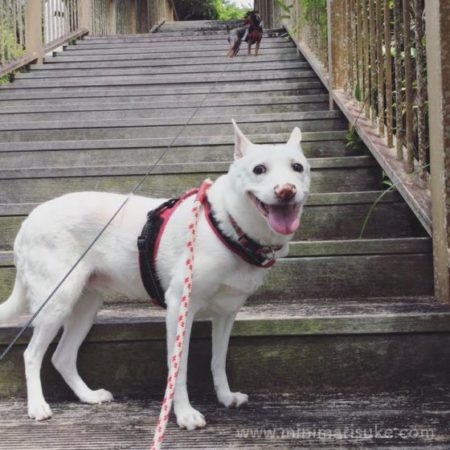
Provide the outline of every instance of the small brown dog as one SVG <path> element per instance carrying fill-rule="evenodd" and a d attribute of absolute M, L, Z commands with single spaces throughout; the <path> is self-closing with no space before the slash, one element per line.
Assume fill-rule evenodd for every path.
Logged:
<path fill-rule="evenodd" d="M 243 40 L 247 42 L 248 46 L 248 55 L 251 55 L 251 46 L 256 44 L 255 51 L 255 56 L 257 56 L 259 51 L 260 43 L 262 39 L 263 33 L 262 20 L 256 11 L 248 11 L 244 17 L 244 26 L 233 30 L 228 29 L 229 33 L 228 40 L 230 47 L 227 53 L 227 57 L 232 57 L 237 55 L 239 51 L 241 43 Z"/>

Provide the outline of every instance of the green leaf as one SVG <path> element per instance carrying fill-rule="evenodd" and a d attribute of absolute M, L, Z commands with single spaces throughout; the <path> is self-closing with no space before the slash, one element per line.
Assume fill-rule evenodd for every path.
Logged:
<path fill-rule="evenodd" d="M 292 8 L 292 5 L 288 5 L 282 0 L 275 0 L 275 3 L 281 7 L 284 11 L 290 13 L 290 9 Z"/>

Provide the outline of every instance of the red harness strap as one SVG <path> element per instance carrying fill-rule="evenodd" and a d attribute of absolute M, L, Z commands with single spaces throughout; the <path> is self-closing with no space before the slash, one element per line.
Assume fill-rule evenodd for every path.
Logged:
<path fill-rule="evenodd" d="M 241 229 L 230 215 L 229 217 L 233 227 L 238 236 L 238 240 L 233 239 L 222 231 L 214 215 L 206 195 L 209 184 L 204 183 L 199 187 L 187 191 L 178 199 L 170 199 L 155 209 L 149 212 L 147 216 L 147 221 L 138 240 L 140 270 L 143 283 L 150 297 L 157 302 L 157 304 L 166 309 L 164 294 L 156 269 L 156 260 L 162 235 L 174 211 L 185 199 L 197 193 L 197 197 L 203 204 L 205 217 L 211 228 L 222 243 L 231 251 L 248 263 L 263 268 L 270 268 L 276 261 L 275 252 L 280 250 L 281 246 L 263 246 L 248 237 Z"/>

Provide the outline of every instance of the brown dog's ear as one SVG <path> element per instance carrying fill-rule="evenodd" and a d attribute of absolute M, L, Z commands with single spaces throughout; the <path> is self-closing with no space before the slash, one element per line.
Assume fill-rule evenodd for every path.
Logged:
<path fill-rule="evenodd" d="M 247 138 L 239 128 L 236 123 L 234 119 L 232 119 L 233 127 L 234 125 L 235 136 L 234 159 L 236 160 L 242 158 L 245 154 L 251 144 L 250 140 Z"/>

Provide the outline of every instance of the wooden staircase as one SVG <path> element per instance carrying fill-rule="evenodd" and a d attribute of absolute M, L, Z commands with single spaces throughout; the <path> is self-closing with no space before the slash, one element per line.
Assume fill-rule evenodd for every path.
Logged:
<path fill-rule="evenodd" d="M 253 427 L 318 425 L 333 427 L 353 419 L 352 410 L 361 419 L 366 405 L 382 423 L 392 417 L 392 408 L 403 412 L 402 424 L 414 415 L 414 425 L 434 427 L 434 440 L 410 439 L 410 445 L 439 445 L 449 437 L 448 406 L 438 400 L 448 396 L 450 357 L 450 308 L 434 301 L 431 241 L 398 193 L 386 194 L 372 212 L 363 239 L 357 239 L 369 209 L 383 191 L 382 171 L 365 148 L 347 148 L 345 138 L 349 125 L 340 111 L 328 111 L 328 96 L 321 82 L 291 42 L 281 36 L 283 30 L 271 30 L 263 39 L 260 57 L 248 57 L 244 48 L 238 57 L 227 61 L 223 24 L 211 23 L 166 23 L 157 34 L 85 38 L 20 75 L 10 85 L 0 88 L 0 300 L 8 297 L 14 277 L 12 244 L 21 222 L 37 203 L 71 191 L 94 190 L 128 193 L 151 165 L 164 155 L 140 191 L 141 195 L 170 197 L 226 171 L 232 156 L 233 141 L 232 116 L 254 143 L 284 143 L 294 125 L 303 129 L 303 148 L 312 165 L 312 194 L 288 257 L 280 261 L 271 271 L 262 290 L 251 298 L 236 320 L 229 349 L 228 370 L 232 387 L 253 395 L 254 403 L 241 412 L 224 411 L 204 393 L 211 394 L 209 323 L 201 322 L 194 326 L 189 382 L 193 402 L 199 394 L 213 427 L 198 433 L 198 438 L 171 425 L 168 448 L 318 448 L 321 439 L 302 442 L 254 436 L 249 440 L 231 433 L 240 424 Z M 88 407 L 66 402 L 74 398 L 47 359 L 42 372 L 47 397 L 62 401 L 46 430 L 59 436 L 65 423 L 83 448 L 145 448 L 166 378 L 164 312 L 152 305 L 110 297 L 80 352 L 79 367 L 89 384 L 109 389 L 121 400 L 115 405 Z M 0 415 L 0 427 L 9 430 L 0 442 L 0 448 L 62 448 L 28 420 L 23 402 L 25 388 L 22 356 L 28 333 L 0 366 Z M 124 426 L 133 435 L 133 426 L 144 427 L 139 444 L 135 436 L 102 447 L 100 441 L 89 441 L 98 412 L 100 427 Z M 22 320 L 0 328 L 0 349 L 10 341 Z M 17 433 L 25 427 L 34 440 L 29 446 L 18 447 Z M 434 416 L 407 414 L 415 408 L 423 411 L 423 404 L 433 404 Z M 394 446 L 406 443 L 399 438 L 384 442 Z M 315 410 L 307 421 L 303 415 L 308 408 Z M 375 437 L 363 442 L 364 446 L 377 444 Z M 281 411 L 288 408 L 296 412 L 286 416 Z M 4 423 L 5 412 L 15 419 Z M 146 397 L 149 401 L 124 400 Z"/>

